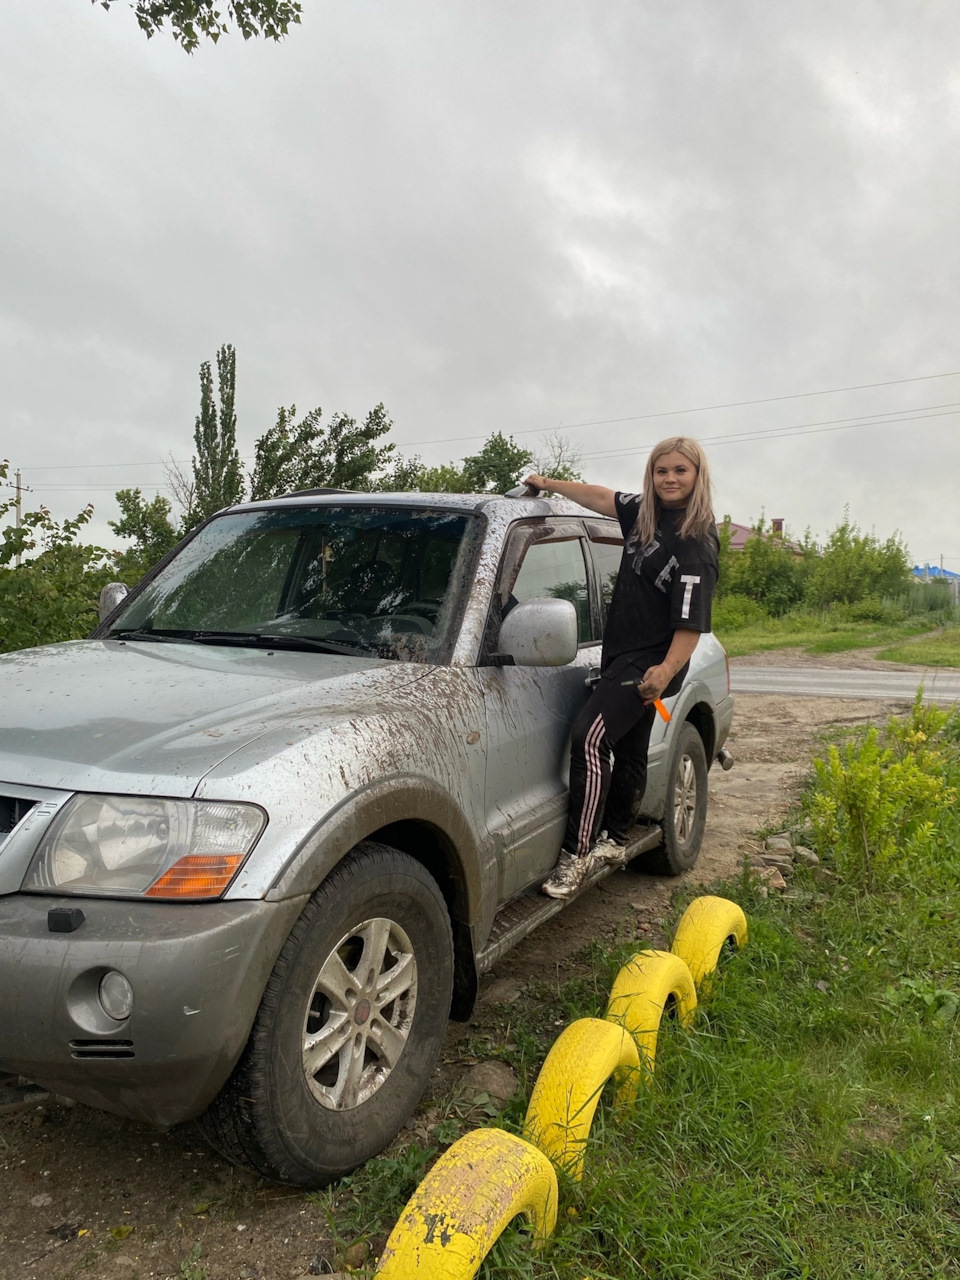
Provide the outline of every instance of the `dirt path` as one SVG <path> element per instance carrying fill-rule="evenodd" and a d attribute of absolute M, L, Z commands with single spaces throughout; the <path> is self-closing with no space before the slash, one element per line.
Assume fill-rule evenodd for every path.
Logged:
<path fill-rule="evenodd" d="M 291 1189 L 273 1186 L 231 1168 L 181 1131 L 166 1134 L 83 1107 L 64 1107 L 48 1101 L 0 1121 L 0 1279 L 47 1280 L 79 1274 L 109 1280 L 169 1277 L 179 1280 L 282 1280 L 321 1272 L 334 1257 L 329 1228 L 315 1199 Z M 822 729 L 833 724 L 851 725 L 884 718 L 897 704 L 741 694 L 730 744 L 737 763 L 731 772 L 712 771 L 707 835 L 699 863 L 688 879 L 703 884 L 735 873 L 759 826 L 775 826 L 786 809 Z M 581 953 L 592 940 L 609 941 L 631 931 L 646 945 L 663 945 L 662 918 L 677 882 L 660 880 L 628 870 L 613 875 L 531 936 L 484 978 L 478 1007 L 471 1025 L 452 1025 L 428 1099 L 446 1097 L 458 1078 L 509 1025 L 512 1009 L 535 1005 L 535 983 L 562 981 L 587 968 Z M 438 1112 L 428 1100 L 410 1127 L 424 1137 Z"/>

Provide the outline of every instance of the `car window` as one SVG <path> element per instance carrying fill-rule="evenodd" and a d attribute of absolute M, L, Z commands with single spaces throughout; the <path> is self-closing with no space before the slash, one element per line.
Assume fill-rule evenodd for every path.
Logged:
<path fill-rule="evenodd" d="M 569 537 L 562 540 L 532 542 L 527 548 L 511 592 L 515 602 L 522 602 L 530 599 L 549 597 L 569 600 L 576 607 L 578 622 L 578 639 L 581 644 L 593 640 L 588 586 L 582 544 L 578 537 Z"/>

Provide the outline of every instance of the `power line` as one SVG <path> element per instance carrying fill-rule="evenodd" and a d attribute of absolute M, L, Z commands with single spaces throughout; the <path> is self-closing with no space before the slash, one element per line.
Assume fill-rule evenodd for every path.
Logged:
<path fill-rule="evenodd" d="M 764 427 L 711 437 L 700 437 L 699 442 L 716 446 L 790 438 L 804 435 L 827 433 L 873 426 L 894 425 L 956 415 L 960 410 L 960 402 L 948 402 L 942 405 L 920 406 L 907 412 L 907 416 L 892 416 L 904 411 L 886 411 L 863 417 L 844 419 L 822 420 L 779 427 Z M 43 484 L 44 491 L 75 492 L 106 491 L 115 492 L 118 487 L 131 487 L 117 482 L 111 483 L 95 482 L 73 485 L 52 482 Z M 653 445 L 644 445 L 586 452 L 582 455 L 584 459 L 605 459 L 648 454 Z M 166 486 L 153 485 L 158 489 Z"/>
<path fill-rule="evenodd" d="M 950 402 L 941 405 L 921 406 L 911 410 L 887 411 L 870 415 L 859 415 L 855 417 L 794 424 L 782 427 L 763 427 L 710 437 L 699 437 L 698 442 L 716 444 L 741 443 L 759 439 L 772 439 L 807 434 L 815 434 L 833 430 L 846 430 L 869 426 L 887 425 L 952 415 L 960 410 L 960 402 Z M 591 451 L 582 456 L 591 458 L 619 456 L 636 453 L 648 453 L 652 444 L 601 451 Z M 892 416 L 899 413 L 912 415 L 899 417 Z M 866 420 L 882 418 L 887 421 Z M 943 409 L 947 412 L 931 412 Z"/>
<path fill-rule="evenodd" d="M 739 407 L 786 401 L 817 396 L 900 385 L 949 377 L 960 376 L 960 370 L 929 375 L 923 375 L 879 382 L 767 397 L 734 402 L 646 413 L 619 418 L 559 425 L 561 429 L 569 430 L 598 425 L 606 425 L 668 417 Z M 23 466 L 24 471 L 53 471 L 123 467 L 158 466 L 171 464 L 186 465 L 192 459 L 169 459 L 165 460 L 137 463 L 72 464 L 60 467 L 42 466 Z M 448 443 L 488 438 L 485 433 L 397 442 L 398 447 L 406 449 L 423 445 Z M 541 426 L 532 428 L 516 429 L 510 436 L 547 433 L 552 428 Z M 251 461 L 254 455 L 242 455 L 241 461 Z"/>
<path fill-rule="evenodd" d="M 882 382 L 784 395 L 683 409 L 636 415 L 620 418 L 561 425 L 570 428 L 612 424 L 731 408 L 784 401 L 823 395 L 877 388 L 955 376 L 960 376 L 960 370 L 938 374 L 918 376 Z"/>

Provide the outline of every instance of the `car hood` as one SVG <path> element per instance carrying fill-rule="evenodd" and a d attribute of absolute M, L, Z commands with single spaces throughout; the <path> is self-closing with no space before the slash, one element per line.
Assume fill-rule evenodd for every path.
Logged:
<path fill-rule="evenodd" d="M 0 783 L 72 790 L 190 796 L 205 774 L 241 748 L 286 722 L 308 734 L 381 708 L 385 697 L 429 672 L 429 667 L 370 658 L 198 645 L 93 640 L 51 645 L 0 657 Z"/>

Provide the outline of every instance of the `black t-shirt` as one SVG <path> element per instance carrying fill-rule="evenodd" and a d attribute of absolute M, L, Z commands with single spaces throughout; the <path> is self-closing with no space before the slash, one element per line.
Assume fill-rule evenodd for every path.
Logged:
<path fill-rule="evenodd" d="M 641 500 L 637 494 L 615 493 L 616 513 L 626 541 L 604 631 L 602 665 L 604 670 L 617 660 L 618 669 L 626 663 L 640 671 L 664 661 L 677 628 L 705 632 L 711 630 L 711 605 L 718 572 L 719 540 L 714 528 L 702 539 L 681 538 L 678 531 L 685 512 L 679 509 L 662 509 L 653 544 L 641 548 L 636 530 Z M 664 694 L 670 696 L 680 687 L 686 667 L 671 682 Z"/>

